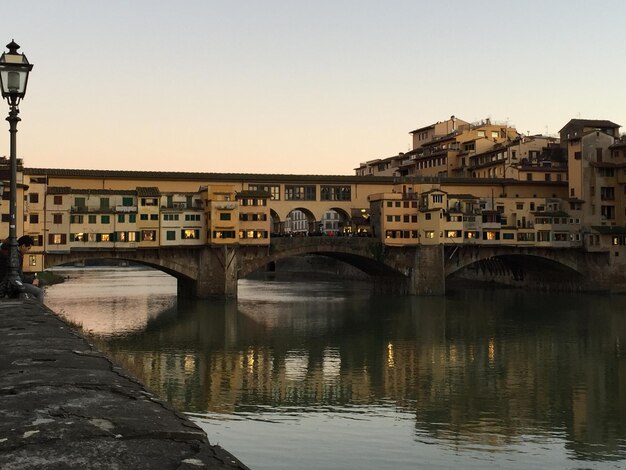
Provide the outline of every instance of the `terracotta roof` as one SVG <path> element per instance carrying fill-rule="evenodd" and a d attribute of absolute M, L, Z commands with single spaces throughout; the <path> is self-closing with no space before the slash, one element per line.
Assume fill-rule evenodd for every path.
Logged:
<path fill-rule="evenodd" d="M 567 127 L 571 125 L 575 125 L 583 127 L 608 128 L 618 128 L 622 126 L 616 124 L 611 121 L 607 120 L 600 120 L 578 119 L 572 119 L 558 132 L 560 133 Z"/>
<path fill-rule="evenodd" d="M 160 196 L 160 192 L 158 188 L 156 187 L 137 187 L 136 189 L 138 197 L 158 197 Z"/>
<path fill-rule="evenodd" d="M 244 190 L 236 193 L 236 198 L 252 197 L 263 198 L 268 198 L 272 196 L 269 192 L 260 190 Z"/>
<path fill-rule="evenodd" d="M 591 228 L 601 234 L 622 235 L 626 235 L 626 227 L 618 226 L 592 226 Z"/>
<path fill-rule="evenodd" d="M 569 217 L 569 213 L 562 211 L 546 212 L 548 211 L 531 211 L 531 214 L 536 216 L 551 217 Z"/>
<path fill-rule="evenodd" d="M 393 181 L 393 176 L 381 176 L 367 175 L 363 176 L 347 175 L 311 175 L 277 174 L 229 173 L 187 172 L 119 170 L 97 170 L 50 168 L 24 168 L 24 174 L 34 176 L 97 178 L 113 178 L 118 179 L 123 178 L 141 180 L 181 180 L 206 182 L 211 181 L 239 182 L 243 181 L 254 182 L 292 182 L 313 181 L 322 183 L 331 182 L 356 183 L 364 182 L 386 184 Z"/>
<path fill-rule="evenodd" d="M 135 195 L 138 193 L 134 190 L 119 190 L 97 189 L 74 189 L 70 187 L 47 187 L 47 194 L 79 194 L 120 195 Z"/>

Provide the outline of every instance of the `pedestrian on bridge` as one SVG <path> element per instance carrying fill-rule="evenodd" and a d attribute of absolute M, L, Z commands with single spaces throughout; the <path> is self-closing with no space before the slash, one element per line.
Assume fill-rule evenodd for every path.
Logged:
<path fill-rule="evenodd" d="M 43 290 L 39 286 L 39 279 L 35 276 L 25 276 L 22 269 L 24 255 L 30 251 L 34 243 L 33 237 L 25 235 L 17 239 L 18 248 L 19 268 L 18 275 L 23 284 L 23 289 L 26 294 L 31 296 L 43 304 Z M 3 288 L 2 296 L 6 295 L 7 285 L 7 280 L 9 272 L 10 262 L 10 250 L 9 243 L 6 241 L 0 245 L 0 283 Z"/>

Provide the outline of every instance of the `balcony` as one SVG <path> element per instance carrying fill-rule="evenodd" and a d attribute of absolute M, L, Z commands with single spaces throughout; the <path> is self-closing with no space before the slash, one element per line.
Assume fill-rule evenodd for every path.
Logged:
<path fill-rule="evenodd" d="M 220 202 L 216 203 L 213 203 L 213 207 L 219 210 L 233 210 L 237 208 L 237 204 L 232 202 Z"/>
<path fill-rule="evenodd" d="M 121 206 L 117 205 L 119 206 L 115 206 L 115 212 L 128 213 L 137 212 L 137 206 Z"/>

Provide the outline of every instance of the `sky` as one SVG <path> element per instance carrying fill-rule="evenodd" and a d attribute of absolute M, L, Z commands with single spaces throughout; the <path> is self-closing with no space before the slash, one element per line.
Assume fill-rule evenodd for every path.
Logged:
<path fill-rule="evenodd" d="M 168 0 L 22 0 L 4 4 L 0 25 L 6 45 L 14 38 L 34 66 L 20 111 L 17 139 L 18 154 L 28 167 L 49 168 L 339 175 L 351 175 L 361 162 L 393 156 L 411 149 L 410 131 L 453 116 L 470 122 L 487 118 L 508 123 L 524 134 L 555 134 L 572 118 L 607 119 L 626 127 L 626 27 L 626 1 L 606 0 L 600 3 L 576 0 L 475 1 L 369 0 Z M 0 134 L 0 156 L 9 154 L 9 131 L 5 121 L 6 135 Z"/>

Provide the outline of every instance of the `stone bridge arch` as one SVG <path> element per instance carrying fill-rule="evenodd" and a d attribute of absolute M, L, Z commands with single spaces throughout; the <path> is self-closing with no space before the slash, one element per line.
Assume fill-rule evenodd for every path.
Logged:
<path fill-rule="evenodd" d="M 600 269 L 605 260 L 591 253 L 583 253 L 579 250 L 568 248 L 559 249 L 551 248 L 496 246 L 492 247 L 463 246 L 459 247 L 445 247 L 445 275 L 447 280 L 457 277 L 467 277 L 471 278 L 475 275 L 478 280 L 488 280 L 504 284 L 528 287 L 554 288 L 572 290 L 582 290 L 590 286 L 590 273 L 596 271 L 591 267 L 596 266 Z"/>
<path fill-rule="evenodd" d="M 214 249 L 206 246 L 174 247 L 146 248 L 134 250 L 125 250 L 103 249 L 84 251 L 74 251 L 63 253 L 46 253 L 45 258 L 45 268 L 94 259 L 104 259 L 132 261 L 162 271 L 176 278 L 179 296 L 188 297 L 206 297 L 212 295 L 229 295 L 236 294 L 236 284 L 233 292 L 232 282 L 228 282 L 232 276 L 232 255 L 229 250 L 222 247 Z"/>
<path fill-rule="evenodd" d="M 349 237 L 332 237 L 320 236 L 314 237 L 286 238 L 284 242 L 273 242 L 269 252 L 257 257 L 244 257 L 239 266 L 239 278 L 245 277 L 262 268 L 266 265 L 288 257 L 299 256 L 311 254 L 326 256 L 345 262 L 357 268 L 371 276 L 391 276 L 397 278 L 405 276 L 404 267 L 388 263 L 380 257 L 380 251 L 377 243 L 370 244 L 362 243 L 358 240 L 354 244 Z"/>
<path fill-rule="evenodd" d="M 375 290 L 382 292 L 401 294 L 443 294 L 444 287 L 442 250 L 440 246 L 426 247 L 387 247 L 377 240 L 371 238 L 319 236 L 315 237 L 290 237 L 273 239 L 270 247 L 265 250 L 250 250 L 241 252 L 239 261 L 238 278 L 243 278 L 271 263 L 286 257 L 310 254 L 315 254 L 330 257 L 347 263 L 368 274 Z"/>

